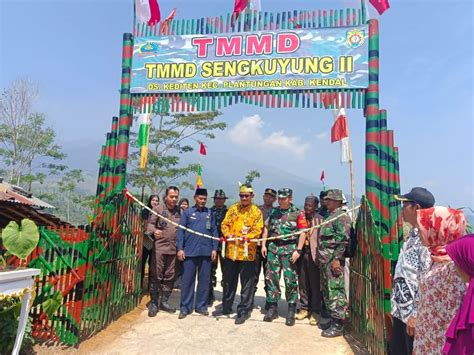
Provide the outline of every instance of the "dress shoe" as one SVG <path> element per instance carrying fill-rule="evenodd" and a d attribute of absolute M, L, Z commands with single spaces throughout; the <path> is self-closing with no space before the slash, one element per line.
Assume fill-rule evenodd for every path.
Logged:
<path fill-rule="evenodd" d="M 209 311 L 207 310 L 196 310 L 195 312 L 202 315 L 207 316 L 209 315 Z"/>
<path fill-rule="evenodd" d="M 244 313 L 238 313 L 236 318 L 234 324 L 239 325 L 245 323 L 246 320 L 250 318 L 250 314 L 246 312 L 242 312 Z"/>
<path fill-rule="evenodd" d="M 188 313 L 184 312 L 181 311 L 179 314 L 178 319 L 183 319 L 187 317 Z"/>
<path fill-rule="evenodd" d="M 212 312 L 212 316 L 216 317 L 223 316 L 228 316 L 232 314 L 232 310 L 216 309 L 216 310 Z"/>

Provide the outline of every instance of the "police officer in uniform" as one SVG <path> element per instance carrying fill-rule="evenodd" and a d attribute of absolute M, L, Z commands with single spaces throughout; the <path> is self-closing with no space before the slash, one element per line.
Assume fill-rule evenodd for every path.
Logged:
<path fill-rule="evenodd" d="M 217 238 L 218 233 L 214 219 L 214 216 L 206 206 L 207 198 L 207 190 L 202 188 L 197 188 L 194 196 L 195 206 L 187 209 L 181 214 L 180 225 L 189 229 L 206 235 L 210 235 L 217 239 L 212 239 L 197 235 L 191 231 L 178 229 L 176 246 L 178 259 L 183 262 L 183 271 L 181 288 L 180 311 L 178 319 L 182 319 L 193 312 L 193 307 L 197 313 L 207 316 L 209 313 L 207 309 L 208 305 L 209 284 L 211 268 L 211 261 L 216 260 L 218 243 Z M 195 285 L 196 277 L 198 282 L 197 289 L 195 289 Z"/>
<path fill-rule="evenodd" d="M 180 221 L 180 211 L 177 205 L 179 197 L 179 190 L 176 186 L 171 186 L 166 189 L 163 204 L 153 208 L 154 213 L 149 216 L 147 227 L 147 231 L 153 235 L 154 241 L 151 258 L 150 279 L 150 290 L 151 302 L 149 306 L 148 317 L 155 317 L 159 309 L 169 313 L 175 313 L 176 309 L 168 303 L 169 298 L 172 292 L 175 277 L 176 265 L 176 241 L 177 227 L 157 216 L 162 216 L 176 223 Z"/>
<path fill-rule="evenodd" d="M 350 233 L 350 218 L 344 211 L 342 207 L 343 199 L 343 194 L 341 190 L 337 189 L 329 189 L 324 199 L 329 214 L 325 219 L 325 221 L 337 219 L 321 227 L 318 249 L 319 259 L 321 267 L 322 288 L 324 301 L 326 306 L 330 313 L 331 319 L 331 324 L 329 328 L 322 331 L 322 337 L 335 337 L 343 335 L 343 322 L 345 318 L 346 308 L 346 304 L 344 278 L 344 253 L 349 241 Z"/>

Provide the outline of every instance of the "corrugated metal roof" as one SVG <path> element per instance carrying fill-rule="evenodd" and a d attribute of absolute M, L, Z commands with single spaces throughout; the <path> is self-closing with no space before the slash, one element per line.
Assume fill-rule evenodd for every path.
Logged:
<path fill-rule="evenodd" d="M 14 203 L 18 203 L 31 206 L 43 208 L 55 208 L 55 207 L 35 197 L 30 193 L 25 191 L 21 188 L 4 182 L 0 182 L 0 201 L 5 201 Z"/>

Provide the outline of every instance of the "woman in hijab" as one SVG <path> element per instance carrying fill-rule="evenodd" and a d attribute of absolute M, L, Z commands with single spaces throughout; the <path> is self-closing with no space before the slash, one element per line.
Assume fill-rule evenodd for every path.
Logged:
<path fill-rule="evenodd" d="M 446 252 L 453 261 L 463 281 L 467 283 L 468 287 L 462 304 L 449 326 L 446 336 L 446 342 L 443 349 L 443 353 L 449 355 L 461 355 L 474 354 L 474 233 L 457 240 L 446 247 Z"/>
<path fill-rule="evenodd" d="M 466 227 L 466 220 L 462 211 L 444 207 L 434 207 L 417 211 L 418 216 L 417 221 L 422 243 L 431 251 L 432 267 L 421 277 L 419 291 L 419 305 L 417 311 L 413 353 L 418 355 L 433 354 L 441 354 L 445 340 L 445 334 L 451 321 L 460 307 L 466 290 L 465 285 L 456 271 L 455 265 L 446 251 L 446 246 L 464 235 Z"/>
<path fill-rule="evenodd" d="M 144 244 L 142 252 L 141 285 L 143 290 L 143 283 L 145 271 L 145 266 L 148 260 L 148 265 L 150 268 L 152 249 L 147 249 Z M 153 195 L 153 194 L 149 197 L 147 206 L 151 209 L 155 208 L 159 205 L 160 199 L 158 195 Z M 151 213 L 148 209 L 143 209 L 141 215 L 146 231 L 147 222 L 149 218 Z M 146 236 L 143 237 L 146 238 Z"/>

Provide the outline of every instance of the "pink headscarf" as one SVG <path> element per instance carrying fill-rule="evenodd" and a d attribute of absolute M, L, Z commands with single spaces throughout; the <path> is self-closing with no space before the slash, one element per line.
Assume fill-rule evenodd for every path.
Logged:
<path fill-rule="evenodd" d="M 452 260 L 447 254 L 445 248 L 447 244 L 465 235 L 465 232 L 467 223 L 463 212 L 455 209 L 438 206 L 432 208 L 417 210 L 417 220 L 420 233 L 420 238 L 425 246 L 429 248 L 431 252 L 431 257 L 434 262 L 439 262 Z"/>
<path fill-rule="evenodd" d="M 472 234 L 459 239 L 445 247 L 448 254 L 457 266 L 469 275 L 469 284 L 467 291 L 460 309 L 452 321 L 446 333 L 447 338 L 443 350 L 444 354 L 456 355 L 471 354 L 474 352 L 474 235 Z"/>

